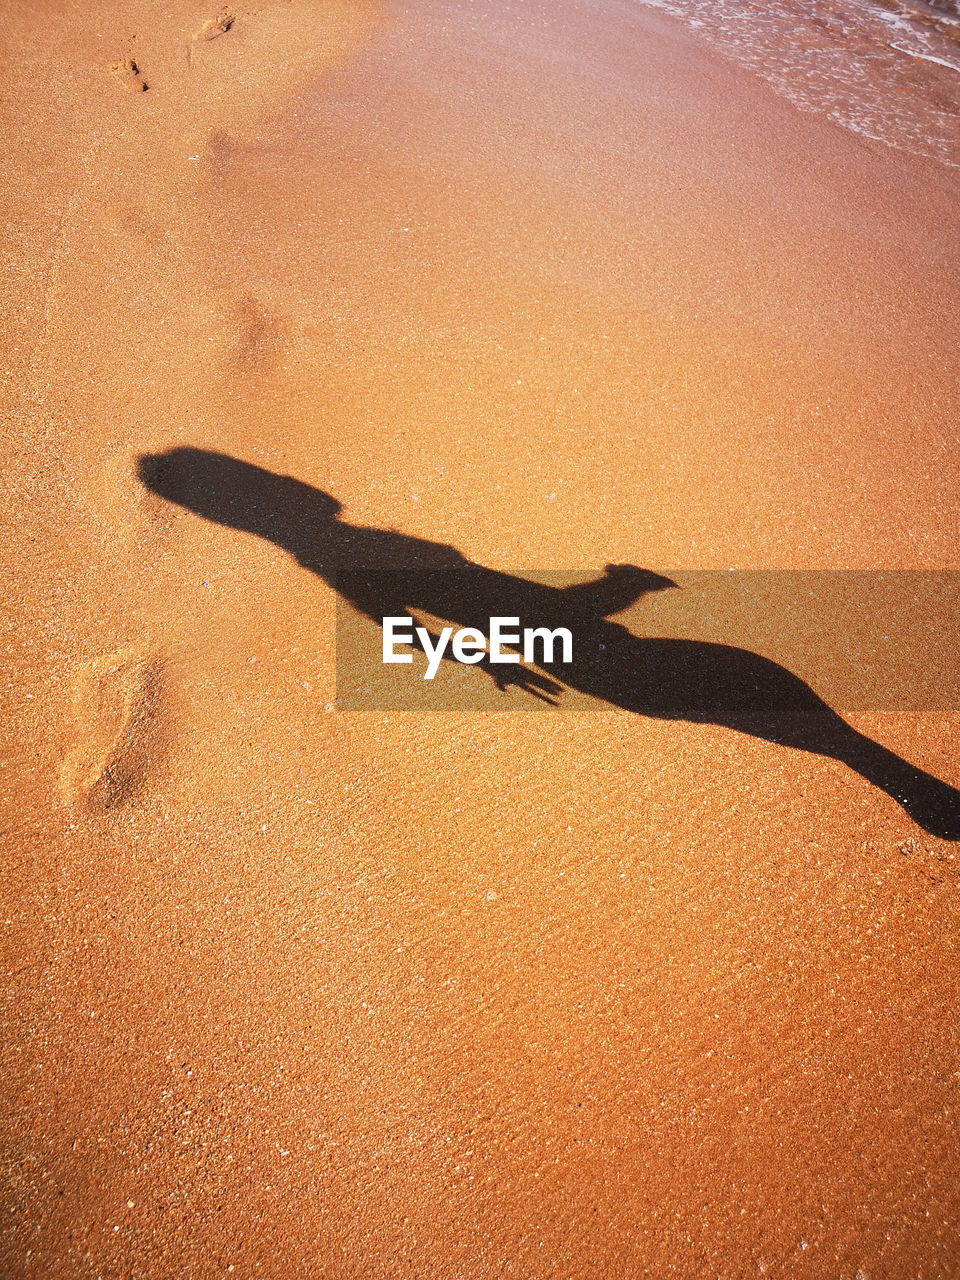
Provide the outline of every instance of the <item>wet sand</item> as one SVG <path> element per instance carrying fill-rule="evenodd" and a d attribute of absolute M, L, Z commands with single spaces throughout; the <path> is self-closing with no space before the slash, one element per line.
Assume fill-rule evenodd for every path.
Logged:
<path fill-rule="evenodd" d="M 94 11 L 41 5 L 5 14 L 8 315 L 4 587 L 5 1147 L 4 1268 L 23 1277 L 669 1276 L 951 1277 L 960 1266 L 957 1135 L 958 846 L 919 830 L 894 802 L 838 763 L 719 728 L 655 721 L 607 708 L 576 715 L 503 711 L 489 714 L 340 714 L 333 710 L 333 591 L 275 545 L 176 508 L 140 483 L 137 457 L 185 446 L 219 451 L 334 494 L 351 522 L 437 541 L 496 569 L 957 568 L 957 174 L 804 115 L 663 16 L 615 4 L 281 3 L 223 11 L 182 0 L 156 12 L 119 0 Z M 960 785 L 956 716 L 857 715 L 856 727 L 941 779 Z"/>

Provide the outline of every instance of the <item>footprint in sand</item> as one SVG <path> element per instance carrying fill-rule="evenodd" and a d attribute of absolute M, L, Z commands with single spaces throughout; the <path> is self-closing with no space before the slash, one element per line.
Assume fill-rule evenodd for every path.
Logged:
<path fill-rule="evenodd" d="M 275 367 L 287 343 L 282 320 L 254 297 L 248 296 L 239 300 L 236 306 L 236 344 L 233 352 L 235 365 L 258 374 L 268 373 Z"/>
<path fill-rule="evenodd" d="M 235 24 L 235 16 L 225 8 L 218 16 L 207 20 L 200 29 L 193 34 L 188 45 L 188 61 L 192 67 L 194 60 L 194 48 L 219 38 L 231 31 Z"/>
<path fill-rule="evenodd" d="M 129 91 L 134 92 L 146 92 L 149 86 L 144 78 L 136 61 L 131 58 L 127 58 L 113 64 L 112 68 L 114 72 Z"/>
<path fill-rule="evenodd" d="M 144 654 L 129 646 L 84 663 L 74 678 L 72 691 L 76 734 L 79 740 L 64 762 L 61 787 L 67 804 L 81 804 L 93 813 L 103 814 L 132 803 L 141 797 L 157 774 L 165 752 L 166 726 L 163 661 L 156 655 Z"/>
<path fill-rule="evenodd" d="M 209 19 L 193 36 L 193 41 L 211 41 L 225 34 L 233 27 L 235 20 L 234 16 L 227 10 L 223 10 L 216 18 Z"/>

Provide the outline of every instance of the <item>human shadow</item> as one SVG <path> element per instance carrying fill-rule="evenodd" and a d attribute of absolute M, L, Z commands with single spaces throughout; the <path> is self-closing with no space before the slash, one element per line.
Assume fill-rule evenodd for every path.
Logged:
<path fill-rule="evenodd" d="M 341 503 L 318 488 L 219 453 L 193 448 L 175 448 L 163 454 L 142 456 L 138 464 L 140 480 L 154 493 L 213 522 L 272 541 L 340 593 L 357 610 L 380 625 L 385 617 L 421 613 L 487 633 L 491 616 L 520 617 L 523 626 L 569 629 L 575 638 L 573 661 L 561 665 L 539 664 L 549 675 L 520 666 L 494 665 L 485 660 L 479 665 L 502 689 L 513 684 L 546 701 L 553 701 L 565 685 L 615 706 L 650 717 L 724 726 L 753 736 L 840 761 L 897 801 L 917 824 L 940 839 L 960 840 L 960 793 L 851 727 L 797 676 L 771 660 L 737 647 L 693 640 L 641 638 L 608 619 L 649 593 L 676 586 L 669 578 L 631 566 L 610 566 L 597 581 L 560 588 L 528 581 L 471 562 L 453 547 L 389 530 L 352 525 L 340 519 Z"/>

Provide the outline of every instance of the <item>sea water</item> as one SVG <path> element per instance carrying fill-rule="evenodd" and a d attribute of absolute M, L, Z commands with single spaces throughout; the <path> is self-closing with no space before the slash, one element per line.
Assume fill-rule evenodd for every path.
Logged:
<path fill-rule="evenodd" d="M 898 149 L 960 168 L 960 17 L 958 0 L 939 0 L 934 5 L 917 0 L 634 0 L 672 14 L 726 56 L 757 73 L 801 109 L 822 113 L 839 125 Z"/>

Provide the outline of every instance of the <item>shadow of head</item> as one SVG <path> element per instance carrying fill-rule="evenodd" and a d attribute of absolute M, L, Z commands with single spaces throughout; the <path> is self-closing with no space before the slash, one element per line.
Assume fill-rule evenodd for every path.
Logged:
<path fill-rule="evenodd" d="M 638 594 L 660 591 L 678 587 L 677 583 L 671 579 L 658 573 L 629 564 L 621 565 L 607 564 L 606 573 L 610 579 L 621 583 L 626 587 L 631 587 L 636 590 Z"/>
<path fill-rule="evenodd" d="M 628 564 L 621 565 L 607 564 L 603 578 L 569 587 L 563 591 L 564 606 L 583 623 L 618 613 L 632 606 L 646 594 L 677 587 L 674 581 L 653 571 Z"/>
<path fill-rule="evenodd" d="M 264 537 L 291 549 L 304 536 L 315 535 L 317 527 L 337 521 L 342 505 L 333 497 L 292 477 L 277 474 L 221 453 L 189 447 L 178 447 L 159 454 L 143 454 L 137 461 L 137 475 L 146 488 L 161 497 L 210 521 Z"/>

